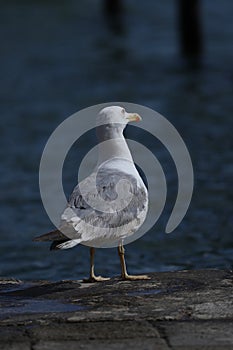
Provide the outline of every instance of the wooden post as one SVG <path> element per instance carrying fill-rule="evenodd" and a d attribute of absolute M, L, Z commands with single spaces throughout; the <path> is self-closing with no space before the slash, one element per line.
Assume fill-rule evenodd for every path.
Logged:
<path fill-rule="evenodd" d="M 122 1 L 123 0 L 104 0 L 104 5 L 105 11 L 108 15 L 113 16 L 122 12 L 122 6 L 123 8 Z"/>
<path fill-rule="evenodd" d="M 200 0 L 178 0 L 178 20 L 180 40 L 180 44 L 181 52 L 184 56 L 188 57 L 193 56 L 191 57 L 196 57 L 201 55 L 203 47 L 202 36 L 201 24 L 200 13 Z"/>
<path fill-rule="evenodd" d="M 123 31 L 122 15 L 123 13 L 123 5 L 122 0 L 103 0 L 103 6 L 105 15 L 110 28 L 110 29 L 119 34 L 120 33 Z"/>

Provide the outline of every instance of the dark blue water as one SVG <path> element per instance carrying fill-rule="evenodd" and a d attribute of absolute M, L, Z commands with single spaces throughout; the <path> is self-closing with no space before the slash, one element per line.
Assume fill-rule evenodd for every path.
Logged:
<path fill-rule="evenodd" d="M 38 168 L 43 147 L 51 133 L 66 117 L 79 110 L 94 104 L 112 101 L 126 101 L 144 105 L 156 110 L 168 118 L 180 132 L 189 149 L 193 162 L 195 177 L 195 190 L 190 208 L 181 225 L 170 235 L 164 235 L 165 225 L 175 198 L 177 183 L 175 168 L 169 156 L 156 141 L 151 147 L 159 153 L 168 177 L 168 202 L 163 214 L 154 228 L 141 239 L 127 246 L 127 260 L 129 271 L 133 273 L 210 267 L 231 268 L 233 263 L 232 175 L 233 171 L 232 156 L 233 68 L 233 29 L 232 24 L 233 4 L 226 0 L 221 1 L 205 0 L 202 5 L 204 41 L 204 52 L 200 66 L 181 59 L 178 50 L 176 24 L 175 2 L 135 1 L 131 0 L 125 1 L 125 12 L 120 30 L 113 30 L 105 20 L 100 1 L 85 0 L 79 1 L 1 1 L 0 22 L 1 47 L 0 66 L 1 71 L 0 86 L 0 104 L 1 108 L 0 129 L 0 190 L 1 196 L 0 225 L 0 275 L 24 279 L 44 278 L 48 279 L 81 278 L 88 274 L 88 248 L 81 246 L 69 251 L 50 253 L 47 244 L 34 244 L 31 237 L 48 231 L 53 228 L 41 203 L 38 182 Z M 120 273 L 117 251 L 113 249 L 99 249 L 96 255 L 96 271 L 109 276 Z M 74 153 L 66 163 L 64 178 L 67 191 L 75 185 L 76 170 L 73 166 Z M 82 156 L 76 151 L 77 163 Z"/>

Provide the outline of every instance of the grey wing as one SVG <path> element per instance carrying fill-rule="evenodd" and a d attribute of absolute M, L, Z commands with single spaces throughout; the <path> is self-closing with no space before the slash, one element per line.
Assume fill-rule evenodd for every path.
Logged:
<path fill-rule="evenodd" d="M 94 173 L 84 180 L 80 184 L 76 186 L 69 199 L 68 206 L 72 209 L 76 216 L 85 222 L 99 227 L 112 228 L 122 226 L 127 224 L 138 217 L 139 213 L 143 211 L 147 205 L 148 200 L 147 197 L 147 191 L 145 187 L 138 187 L 136 179 L 133 176 L 117 170 L 116 171 L 104 169 L 99 171 L 97 177 Z M 127 204 L 127 193 L 124 199 L 127 205 L 120 211 L 115 211 L 112 203 L 116 200 L 118 196 L 116 186 L 121 179 L 126 179 L 130 185 L 129 190 L 131 199 Z M 91 204 L 100 198 L 103 199 L 109 208 L 109 212 L 98 210 Z M 90 190 L 93 186 L 93 180 L 96 190 L 94 191 Z"/>

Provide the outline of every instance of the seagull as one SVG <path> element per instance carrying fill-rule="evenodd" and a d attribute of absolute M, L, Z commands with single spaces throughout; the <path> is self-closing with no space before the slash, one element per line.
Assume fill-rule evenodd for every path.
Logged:
<path fill-rule="evenodd" d="M 60 224 L 57 230 L 42 235 L 34 238 L 34 241 L 52 241 L 50 250 L 57 250 L 68 249 L 80 244 L 86 245 L 90 247 L 90 274 L 89 278 L 84 280 L 86 282 L 96 282 L 105 281 L 109 279 L 104 277 L 95 275 L 94 266 L 94 260 L 95 248 L 108 247 L 118 247 L 118 254 L 120 259 L 122 280 L 134 280 L 149 279 L 148 275 L 129 275 L 126 268 L 124 242 L 125 239 L 132 236 L 140 227 L 143 223 L 146 217 L 148 209 L 148 194 L 147 189 L 135 166 L 130 150 L 124 137 L 123 132 L 129 122 L 138 122 L 142 119 L 139 114 L 126 112 L 125 108 L 118 106 L 110 106 L 102 109 L 98 114 L 96 120 L 96 131 L 98 142 L 98 151 L 99 155 L 97 165 L 91 174 L 76 185 L 61 216 Z"/>

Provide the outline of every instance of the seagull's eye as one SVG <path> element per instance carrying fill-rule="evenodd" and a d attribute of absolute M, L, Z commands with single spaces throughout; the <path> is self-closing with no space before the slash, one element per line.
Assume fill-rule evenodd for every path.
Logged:
<path fill-rule="evenodd" d="M 126 112 L 124 108 L 122 108 L 121 113 L 124 114 L 126 113 L 124 112 Z"/>

